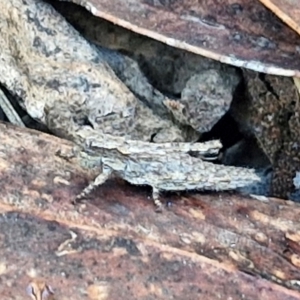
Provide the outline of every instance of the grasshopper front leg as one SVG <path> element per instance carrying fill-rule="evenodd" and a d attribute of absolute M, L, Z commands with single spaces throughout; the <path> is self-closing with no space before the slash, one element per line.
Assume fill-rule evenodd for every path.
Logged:
<path fill-rule="evenodd" d="M 113 172 L 111 168 L 106 166 L 103 166 L 102 171 L 102 173 L 97 176 L 94 181 L 89 184 L 76 198 L 75 201 L 75 203 L 79 202 L 81 200 L 91 193 L 95 188 L 101 185 L 106 182 L 112 174 L 112 172 Z"/>

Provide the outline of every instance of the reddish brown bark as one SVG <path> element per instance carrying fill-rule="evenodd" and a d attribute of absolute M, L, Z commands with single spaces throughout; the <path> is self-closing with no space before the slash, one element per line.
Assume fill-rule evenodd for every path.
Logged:
<path fill-rule="evenodd" d="M 165 195 L 164 200 L 172 202 L 171 207 L 162 214 L 155 213 L 152 201 L 148 200 L 150 189 L 131 186 L 119 180 L 109 182 L 97 190 L 86 204 L 75 207 L 70 202 L 95 174 L 81 168 L 75 158 L 68 162 L 55 154 L 58 150 L 71 154 L 72 143 L 38 132 L 13 127 L 6 124 L 0 124 L 0 291 L 3 299 L 26 299 L 25 289 L 29 275 L 34 269 L 39 276 L 44 277 L 56 292 L 56 299 L 255 299 L 300 299 L 297 283 L 300 279 L 299 259 L 300 205 L 275 199 L 260 201 L 232 194 L 197 194 Z"/>
<path fill-rule="evenodd" d="M 300 59 L 298 47 L 300 39 L 298 35 L 281 21 L 258 1 L 242 0 L 238 1 L 220 0 L 207 0 L 199 2 L 194 0 L 168 1 L 138 0 L 127 1 L 119 0 L 72 0 L 72 2 L 83 5 L 92 13 L 113 23 L 170 45 L 230 64 L 266 73 L 289 76 L 300 76 Z"/>
<path fill-rule="evenodd" d="M 293 29 L 300 34 L 300 10 L 299 1 L 297 0 L 260 0 L 263 4 L 271 10 L 283 21 L 287 24 Z"/>

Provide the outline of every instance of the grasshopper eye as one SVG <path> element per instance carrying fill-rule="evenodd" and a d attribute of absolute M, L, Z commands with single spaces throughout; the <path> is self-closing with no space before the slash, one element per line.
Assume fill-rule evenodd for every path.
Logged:
<path fill-rule="evenodd" d="M 48 285 L 44 283 L 40 284 L 38 283 L 32 282 L 27 286 L 26 291 L 26 293 L 34 300 L 50 300 L 52 294 L 53 296 L 54 292 L 54 291 L 51 286 Z"/>

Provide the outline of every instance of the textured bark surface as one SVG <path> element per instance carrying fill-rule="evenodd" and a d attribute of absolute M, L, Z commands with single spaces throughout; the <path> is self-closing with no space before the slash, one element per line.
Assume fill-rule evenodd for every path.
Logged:
<path fill-rule="evenodd" d="M 3 299 L 26 299 L 25 288 L 31 274 L 44 277 L 56 292 L 56 299 L 200 299 L 300 299 L 299 287 L 300 273 L 299 253 L 300 229 L 299 221 L 300 205 L 275 199 L 260 201 L 231 194 L 197 194 L 165 195 L 164 199 L 173 203 L 163 214 L 155 214 L 152 202 L 146 199 L 151 194 L 148 188 L 130 186 L 119 180 L 109 182 L 95 192 L 90 202 L 74 207 L 70 202 L 96 173 L 82 169 L 76 159 L 65 160 L 54 154 L 59 150 L 66 155 L 71 154 L 72 144 L 58 138 L 37 132 L 13 127 L 6 124 L 0 124 L 0 235 L 0 293 Z"/>
<path fill-rule="evenodd" d="M 221 0 L 216 1 L 208 0 L 199 2 L 194 0 L 166 1 L 140 0 L 125 1 L 119 0 L 67 0 L 85 6 L 93 14 L 126 28 L 176 47 L 183 49 L 226 63 L 266 73 L 290 76 L 300 76 L 300 64 L 298 47 L 299 37 L 258 1 L 241 0 L 237 1 Z"/>
<path fill-rule="evenodd" d="M 271 10 L 283 21 L 287 24 L 293 29 L 300 34 L 300 10 L 299 1 L 297 0 L 260 0 L 263 4 Z"/>

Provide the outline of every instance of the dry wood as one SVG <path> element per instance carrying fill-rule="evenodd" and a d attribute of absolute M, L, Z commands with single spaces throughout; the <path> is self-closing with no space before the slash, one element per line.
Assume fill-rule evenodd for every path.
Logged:
<path fill-rule="evenodd" d="M 273 199 L 258 201 L 233 194 L 173 195 L 163 197 L 174 204 L 162 215 L 154 213 L 152 203 L 146 200 L 151 191 L 145 188 L 138 188 L 119 181 L 110 181 L 96 190 L 92 201 L 76 207 L 70 204 L 70 199 L 75 196 L 96 173 L 82 169 L 75 157 L 67 161 L 56 155 L 57 151 L 72 154 L 72 143 L 35 131 L 18 128 L 5 124 L 0 124 L 0 194 L 0 262 L 1 278 L 0 293 L 4 299 L 26 299 L 26 287 L 30 276 L 43 277 L 54 290 L 56 299 L 166 299 L 243 299 L 300 299 L 299 286 L 300 275 L 299 252 L 299 218 L 300 208 L 299 204 Z"/>
<path fill-rule="evenodd" d="M 208 0 L 202 1 L 200 6 L 197 1 L 192 0 L 176 1 L 150 1 L 134 0 L 130 1 L 114 0 L 67 0 L 85 6 L 91 13 L 118 25 L 167 44 L 176 47 L 235 66 L 248 68 L 257 71 L 276 75 L 295 76 L 300 76 L 300 66 L 298 50 L 299 38 L 296 33 L 291 30 L 258 1 L 241 0 L 237 3 L 227 0 L 218 1 Z"/>
<path fill-rule="evenodd" d="M 260 0 L 261 4 L 262 3 L 277 15 L 279 18 L 293 29 L 300 34 L 300 20 L 299 22 L 300 12 L 299 1 L 297 0 Z"/>

